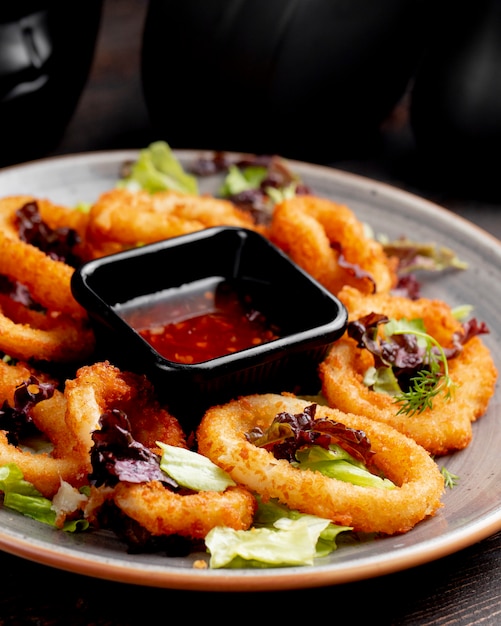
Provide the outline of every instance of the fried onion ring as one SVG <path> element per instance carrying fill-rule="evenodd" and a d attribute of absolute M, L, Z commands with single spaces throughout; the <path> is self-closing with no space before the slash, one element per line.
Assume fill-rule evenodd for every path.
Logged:
<path fill-rule="evenodd" d="M 39 212 L 42 219 L 51 229 L 55 230 L 61 228 L 69 229 L 73 230 L 77 233 L 81 240 L 84 240 L 88 221 L 88 212 L 84 211 L 79 208 L 69 208 L 61 205 L 55 204 L 43 198 L 35 198 L 31 199 L 37 203 Z"/>
<path fill-rule="evenodd" d="M 203 539 L 210 530 L 217 526 L 224 526 L 239 530 L 246 530 L 251 526 L 256 508 L 256 500 L 248 490 L 240 486 L 229 487 L 223 492 L 202 492 L 182 494 L 174 493 L 155 480 L 149 483 L 135 484 L 120 482 L 114 489 L 113 500 L 124 513 L 141 524 L 145 528 L 154 535 L 168 535 L 175 534 L 196 539 Z"/>
<path fill-rule="evenodd" d="M 186 447 L 185 436 L 177 420 L 158 404 L 154 397 L 150 383 L 142 376 L 122 371 L 108 363 L 104 362 L 80 368 L 75 379 L 66 383 L 65 393 L 68 405 L 66 420 L 70 431 L 77 436 L 73 450 L 75 457 L 81 459 L 90 472 L 90 449 L 92 445 L 92 431 L 99 428 L 99 418 L 105 412 L 112 409 L 119 409 L 125 412 L 130 420 L 133 438 L 160 454 L 156 441 L 161 441 L 175 446 Z M 111 499 L 127 515 L 139 523 L 154 535 L 166 535 L 175 534 L 195 538 L 203 538 L 214 526 L 225 525 L 237 529 L 246 529 L 251 525 L 256 505 L 254 497 L 244 487 L 231 487 L 222 492 L 174 493 L 157 481 L 137 484 L 120 482 L 112 488 L 93 488 L 88 514 L 93 517 L 103 501 Z"/>
<path fill-rule="evenodd" d="M 118 188 L 103 193 L 90 210 L 86 235 L 89 256 L 94 258 L 122 250 L 140 244 L 145 244 L 219 225 L 240 226 L 253 229 L 257 229 L 251 216 L 228 201 L 208 196 L 200 196 L 171 191 L 162 191 L 151 194 L 143 190 L 134 191 Z"/>
<path fill-rule="evenodd" d="M 15 220 L 16 211 L 34 199 L 29 196 L 10 196 L 0 199 L 0 273 L 20 282 L 28 288 L 34 299 L 47 309 L 65 313 L 79 318 L 86 317 L 86 312 L 76 301 L 72 296 L 70 284 L 73 268 L 61 261 L 55 260 L 34 246 L 21 240 L 18 235 Z"/>
<path fill-rule="evenodd" d="M 5 196 L 0 202 L 0 221 L 3 227 L 13 236 L 17 236 L 17 230 L 14 223 L 13 217 L 18 209 L 22 208 L 25 204 L 33 202 L 37 204 L 41 219 L 52 229 L 62 228 L 75 230 L 82 239 L 84 237 L 88 218 L 88 214 L 84 211 L 78 209 L 70 208 L 52 202 L 44 198 L 40 198 L 30 195 Z"/>
<path fill-rule="evenodd" d="M 0 298 L 0 350 L 16 359 L 64 362 L 77 361 L 88 357 L 94 349 L 95 339 L 85 311 L 72 296 L 70 284 L 73 268 L 61 261 L 55 260 L 36 247 L 20 239 L 17 231 L 16 212 L 29 202 L 36 201 L 30 196 L 10 196 L 0 200 L 0 274 L 25 286 L 33 298 L 45 310 L 41 313 L 10 299 L 3 293 Z M 43 206 L 44 213 L 49 215 L 56 206 L 46 201 L 37 201 L 38 207 Z M 64 207 L 59 207 L 59 213 L 64 212 Z"/>
<path fill-rule="evenodd" d="M 197 431 L 199 451 L 228 472 L 237 483 L 245 485 L 266 499 L 275 498 L 292 509 L 329 519 L 336 523 L 352 527 L 357 531 L 393 534 L 406 532 L 426 517 L 434 515 L 441 505 L 444 482 L 438 467 L 423 448 L 391 427 L 362 417 L 321 406 L 317 407 L 316 418 L 325 418 L 337 421 L 351 428 L 364 431 L 370 440 L 375 464 L 397 487 L 393 489 L 381 489 L 373 487 L 362 487 L 325 476 L 318 472 L 297 469 L 284 459 L 278 460 L 264 448 L 257 447 L 247 440 L 246 434 L 257 426 L 266 429 L 279 412 L 300 413 L 311 403 L 291 395 L 257 394 L 240 398 L 225 405 L 210 408 L 205 414 Z"/>
<path fill-rule="evenodd" d="M 40 325 L 36 328 L 33 324 L 25 324 L 14 321 L 2 313 L 0 307 L 0 350 L 14 358 L 25 360 L 33 359 L 38 361 L 73 362 L 83 359 L 91 354 L 95 345 L 95 336 L 90 326 L 82 320 L 75 319 L 67 315 L 44 315 L 39 318 Z M 34 314 L 31 319 L 36 319 Z"/>
<path fill-rule="evenodd" d="M 390 291 L 396 281 L 396 260 L 389 259 L 380 243 L 366 235 L 363 224 L 348 207 L 323 198 L 306 195 L 299 196 L 285 200 L 275 206 L 273 213 L 269 236 L 272 241 L 285 252 L 299 265 L 335 295 L 346 284 L 354 286 L 366 293 Z"/>
<path fill-rule="evenodd" d="M 33 407 L 30 414 L 36 426 L 50 441 L 53 446 L 51 452 L 35 452 L 9 443 L 7 433 L 0 429 L 0 465 L 12 463 L 16 464 L 22 472 L 25 479 L 30 482 L 47 498 L 52 498 L 58 490 L 62 479 L 75 487 L 82 486 L 86 481 L 87 474 L 78 459 L 72 455 L 70 441 L 65 421 L 66 404 L 62 393 L 56 390 L 52 397 L 42 401 Z"/>
<path fill-rule="evenodd" d="M 453 398 L 447 399 L 443 393 L 434 397 L 433 406 L 413 415 L 397 414 L 399 406 L 390 395 L 373 391 L 363 383 L 363 379 L 368 368 L 374 365 L 373 355 L 367 350 L 357 348 L 356 341 L 345 334 L 332 348 L 319 368 L 323 394 L 330 405 L 344 411 L 350 411 L 390 425 L 413 439 L 434 455 L 442 455 L 465 448 L 472 440 L 472 428 L 471 423 L 483 415 L 493 394 L 498 373 L 489 350 L 478 336 L 473 337 L 464 345 L 461 353 L 449 361 L 449 375 L 455 386 Z M 350 322 L 372 312 L 384 314 L 390 318 L 423 319 L 426 331 L 445 347 L 450 346 L 453 333 L 461 330 L 461 324 L 453 315 L 449 306 L 442 301 L 423 298 L 413 301 L 405 297 L 385 295 L 364 296 L 354 289 L 347 287 L 338 295 L 348 309 Z"/>
<path fill-rule="evenodd" d="M 113 409 L 119 409 L 126 413 L 131 423 L 132 435 L 145 446 L 157 450 L 156 441 L 169 442 L 173 445 L 186 447 L 184 432 L 176 418 L 169 414 L 167 410 L 161 407 L 155 398 L 151 383 L 143 376 L 128 372 L 123 372 L 108 362 L 99 362 L 78 369 L 75 379 L 66 381 L 64 393 L 67 403 L 66 422 L 68 429 L 73 435 L 73 453 L 91 472 L 90 451 L 93 444 L 91 433 L 99 428 L 99 421 L 102 414 Z"/>

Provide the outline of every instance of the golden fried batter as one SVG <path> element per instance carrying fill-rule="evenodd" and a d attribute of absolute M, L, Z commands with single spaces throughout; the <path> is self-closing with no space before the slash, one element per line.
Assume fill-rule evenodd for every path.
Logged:
<path fill-rule="evenodd" d="M 125 412 L 130 421 L 132 434 L 135 439 L 151 449 L 157 450 L 156 441 L 169 442 L 173 445 L 186 447 L 185 436 L 178 421 L 161 406 L 156 399 L 152 385 L 145 377 L 129 372 L 123 372 L 108 362 L 98 362 L 79 369 L 75 378 L 66 382 L 64 394 L 67 402 L 66 421 L 69 431 L 74 435 L 73 452 L 91 471 L 90 452 L 92 445 L 92 433 L 99 428 L 99 421 L 102 414 L 113 409 L 118 409 Z"/>
<path fill-rule="evenodd" d="M 471 423 L 484 414 L 494 390 L 498 373 L 489 350 L 478 336 L 471 338 L 464 346 L 460 355 L 449 360 L 449 375 L 455 386 L 452 398 L 448 400 L 443 393 L 435 396 L 432 407 L 414 415 L 398 414 L 399 406 L 390 395 L 373 391 L 363 383 L 363 379 L 368 368 L 374 365 L 373 355 L 368 350 L 357 348 L 356 341 L 345 334 L 333 347 L 319 368 L 323 393 L 330 405 L 341 410 L 362 414 L 371 419 L 386 423 L 411 437 L 432 454 L 441 455 L 465 448 L 470 443 L 472 436 Z M 407 298 L 381 294 L 366 296 L 352 288 L 347 287 L 340 292 L 339 296 L 348 309 L 350 322 L 373 312 L 385 314 L 390 318 L 423 319 L 426 331 L 445 347 L 451 346 L 451 335 L 461 329 L 461 323 L 455 319 L 449 306 L 442 301 L 423 298 L 413 301 Z"/>
<path fill-rule="evenodd" d="M 38 429 L 44 434 L 54 447 L 50 452 L 37 452 L 9 443 L 6 432 L 0 430 L 0 465 L 15 463 L 22 472 L 25 479 L 33 484 L 45 497 L 52 498 L 58 490 L 63 479 L 77 488 L 86 482 L 87 474 L 79 459 L 73 456 L 65 421 L 65 411 L 66 405 L 62 393 L 56 391 L 51 398 L 44 400 L 33 407 L 30 414 Z"/>
<path fill-rule="evenodd" d="M 144 377 L 131 373 L 122 371 L 106 362 L 81 367 L 75 379 L 66 383 L 67 412 L 66 419 L 69 429 L 75 436 L 73 448 L 74 455 L 91 471 L 90 452 L 92 445 L 92 432 L 99 428 L 99 418 L 106 411 L 116 409 L 124 411 L 129 419 L 133 438 L 159 454 L 158 441 L 181 447 L 186 447 L 185 436 L 178 421 L 157 403 L 151 384 Z M 154 535 L 165 535 L 176 534 L 193 538 L 203 538 L 214 526 L 224 525 L 237 529 L 247 529 L 251 524 L 256 506 L 255 498 L 243 487 L 228 488 L 223 492 L 175 493 L 157 481 L 135 484 L 121 481 L 114 487 L 93 488 L 86 515 L 93 519 L 103 502 L 110 499 L 127 515 L 139 523 Z"/>
<path fill-rule="evenodd" d="M 90 210 L 86 234 L 87 256 L 94 258 L 135 246 L 140 243 L 145 244 L 219 225 L 238 226 L 252 229 L 256 228 L 250 214 L 239 209 L 231 202 L 208 196 L 201 196 L 172 191 L 162 191 L 151 194 L 143 190 L 133 191 L 119 188 L 104 192 Z"/>
<path fill-rule="evenodd" d="M 65 263 L 54 259 L 36 247 L 20 239 L 15 222 L 15 212 L 28 202 L 36 200 L 30 196 L 8 196 L 0 200 L 0 273 L 20 282 L 27 286 L 34 299 L 46 308 L 79 317 L 86 316 L 85 310 L 76 302 L 71 293 L 70 282 L 74 269 Z"/>
<path fill-rule="evenodd" d="M 182 494 L 172 492 L 158 482 L 153 481 L 149 483 L 135 484 L 121 482 L 113 489 L 113 500 L 124 513 L 135 520 L 154 535 L 170 535 L 175 534 L 196 539 L 203 539 L 210 530 L 217 526 L 224 526 L 239 530 L 246 530 L 251 526 L 257 505 L 255 498 L 248 490 L 241 486 L 229 487 L 223 492 L 201 492 Z"/>
<path fill-rule="evenodd" d="M 256 446 L 247 440 L 246 434 L 257 426 L 266 429 L 279 412 L 300 413 L 311 403 L 288 395 L 265 394 L 246 396 L 222 406 L 212 407 L 206 413 L 197 431 L 199 450 L 231 475 L 236 482 L 261 495 L 264 499 L 276 498 L 292 509 L 329 519 L 338 524 L 354 527 L 355 531 L 376 532 L 390 534 L 406 532 L 427 516 L 433 515 L 440 508 L 444 482 L 438 467 L 423 448 L 388 425 L 326 407 L 318 406 L 316 417 L 331 419 L 352 428 L 364 431 L 370 440 L 376 466 L 398 486 L 394 489 L 382 489 L 374 487 L 362 487 L 328 477 L 318 472 L 296 469 L 285 459 L 277 460 L 268 450 Z"/>
<path fill-rule="evenodd" d="M 323 198 L 312 196 L 298 196 L 285 200 L 275 206 L 270 229 L 270 239 L 283 250 L 299 265 L 335 295 L 346 284 L 354 286 L 366 293 L 390 291 L 396 281 L 396 261 L 389 259 L 380 243 L 367 236 L 363 224 L 348 207 Z M 342 259 L 352 266 L 346 268 Z"/>

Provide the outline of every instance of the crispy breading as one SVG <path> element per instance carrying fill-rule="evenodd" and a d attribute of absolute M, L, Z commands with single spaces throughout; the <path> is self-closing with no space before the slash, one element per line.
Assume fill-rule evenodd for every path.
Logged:
<path fill-rule="evenodd" d="M 367 235 L 363 224 L 348 207 L 324 198 L 303 195 L 287 199 L 276 205 L 273 212 L 269 236 L 272 241 L 289 255 L 294 261 L 328 289 L 335 294 L 346 284 L 355 286 L 365 293 L 390 291 L 396 281 L 396 261 L 388 258 L 381 244 Z"/>
<path fill-rule="evenodd" d="M 113 491 L 113 501 L 125 514 L 134 519 L 154 535 L 178 535 L 202 540 L 212 528 L 219 526 L 224 526 L 239 530 L 246 530 L 251 526 L 257 505 L 255 498 L 247 489 L 241 486 L 229 487 L 224 492 L 205 491 L 183 494 L 175 493 L 167 489 L 158 482 L 153 481 L 148 483 L 136 484 L 119 482 Z"/>
<path fill-rule="evenodd" d="M 6 431 L 0 430 L 0 466 L 6 464 L 15 464 L 22 472 L 25 480 L 31 483 L 47 498 L 52 498 L 58 490 L 62 480 L 66 481 L 77 488 L 86 482 L 87 474 L 79 459 L 74 457 L 71 453 L 71 447 L 68 443 L 69 437 L 65 422 L 65 410 L 66 406 L 63 395 L 56 390 L 53 396 L 37 404 L 31 411 L 31 416 L 38 429 L 44 433 L 53 446 L 51 452 L 41 452 L 37 453 L 9 442 Z"/>
<path fill-rule="evenodd" d="M 75 378 L 66 381 L 64 393 L 67 402 L 66 421 L 68 429 L 73 435 L 73 453 L 91 471 L 90 451 L 93 445 L 92 433 L 99 428 L 99 421 L 102 414 L 113 409 L 118 409 L 125 412 L 131 424 L 131 431 L 134 438 L 147 447 L 157 450 L 156 441 L 169 442 L 173 445 L 186 447 L 185 435 L 178 421 L 164 408 L 158 402 L 151 383 L 143 376 L 130 372 L 124 372 L 106 361 L 82 367 L 78 370 Z"/>
<path fill-rule="evenodd" d="M 35 300 L 46 308 L 71 315 L 75 317 L 86 317 L 86 312 L 76 301 L 72 296 L 70 284 L 74 268 L 61 261 L 52 258 L 47 254 L 35 246 L 21 240 L 15 222 L 16 211 L 24 206 L 27 202 L 36 201 L 30 196 L 9 196 L 0 199 L 0 273 L 20 282 L 26 286 Z"/>
<path fill-rule="evenodd" d="M 172 191 L 162 191 L 152 194 L 143 190 L 132 191 L 127 189 L 117 188 L 103 193 L 90 209 L 86 233 L 87 256 L 94 258 L 135 246 L 139 243 L 145 244 L 219 225 L 236 226 L 257 229 L 250 214 L 238 208 L 229 201 L 215 198 L 211 196 L 201 196 Z"/>
<path fill-rule="evenodd" d="M 372 419 L 389 424 L 412 438 L 434 455 L 442 455 L 465 448 L 472 439 L 472 422 L 484 414 L 494 391 L 497 378 L 497 370 L 489 350 L 478 336 L 471 338 L 457 357 L 449 360 L 449 373 L 454 386 L 453 395 L 449 400 L 443 393 L 434 397 L 433 406 L 413 415 L 398 414 L 399 406 L 390 395 L 373 391 L 364 384 L 364 376 L 369 367 L 374 366 L 374 356 L 367 350 L 358 348 L 356 342 L 345 334 L 332 348 L 326 358 L 319 367 L 323 393 L 330 405 L 341 410 L 362 414 Z M 404 297 L 381 294 L 367 296 L 348 286 L 340 292 L 339 297 L 348 308 L 350 322 L 373 312 L 385 314 L 390 318 L 423 319 L 426 331 L 445 347 L 451 345 L 452 334 L 461 330 L 461 325 L 445 302 L 423 298 L 414 301 Z"/>
<path fill-rule="evenodd" d="M 357 531 L 392 534 L 406 532 L 427 516 L 434 515 L 441 505 L 444 482 L 438 467 L 425 450 L 411 439 L 386 424 L 319 405 L 315 417 L 331 419 L 363 432 L 369 437 L 376 467 L 397 486 L 392 489 L 359 486 L 329 477 L 314 471 L 297 469 L 284 459 L 277 460 L 271 452 L 248 441 L 246 434 L 257 426 L 266 429 L 278 413 L 285 411 L 294 414 L 300 413 L 311 403 L 289 395 L 264 394 L 246 396 L 222 406 L 211 407 L 206 413 L 197 431 L 199 450 L 231 475 L 234 480 L 261 495 L 264 499 L 276 498 L 291 509 L 329 519 L 336 523 L 352 527 Z"/>

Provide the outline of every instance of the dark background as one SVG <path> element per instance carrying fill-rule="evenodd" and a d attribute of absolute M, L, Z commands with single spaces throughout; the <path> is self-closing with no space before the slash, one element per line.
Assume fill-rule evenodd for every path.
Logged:
<path fill-rule="evenodd" d="M 74 114 L 61 140 L 52 153 L 57 155 L 76 152 L 122 148 L 141 148 L 159 137 L 151 126 L 141 81 L 141 51 L 143 30 L 148 6 L 147 0 L 106 0 L 103 5 L 102 19 L 93 62 L 87 83 Z M 335 167 L 387 182 L 427 198 L 475 222 L 501 238 L 501 220 L 492 220 L 492 216 L 498 214 L 501 201 L 501 186 L 497 183 L 501 177 L 496 174 L 487 183 L 461 171 L 450 173 L 446 180 L 440 178 L 440 171 L 430 170 L 427 157 L 418 152 L 409 120 L 410 82 L 408 90 L 376 130 L 376 135 L 358 155 L 339 156 L 327 163 Z M 501 171 L 501 163 L 498 151 L 489 155 L 497 171 Z M 168 60 L 166 60 L 165 80 L 169 81 Z M 476 154 L 471 157 L 472 162 L 481 155 Z M 175 87 L 171 86 L 171 90 L 175 98 Z M 452 29 L 455 23 L 446 22 Z M 193 146 L 176 145 L 180 148 Z"/>

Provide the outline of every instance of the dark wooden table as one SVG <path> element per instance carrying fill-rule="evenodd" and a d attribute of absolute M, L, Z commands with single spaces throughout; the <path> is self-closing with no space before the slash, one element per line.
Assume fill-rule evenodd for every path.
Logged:
<path fill-rule="evenodd" d="M 224 618 L 238 621 L 246 614 L 269 623 L 296 622 L 298 612 L 310 613 L 310 620 L 330 621 L 344 619 L 360 624 L 376 622 L 387 625 L 497 625 L 501 623 L 501 532 L 452 555 L 412 569 L 374 579 L 325 588 L 273 593 L 200 593 L 158 589 L 99 580 L 50 568 L 4 553 L 0 553 L 0 625 L 66 626 L 70 625 L 103 626 L 135 626 L 177 620 L 198 622 Z M 102 25 L 92 72 L 75 114 L 54 154 L 121 148 L 139 148 L 156 138 L 149 126 L 141 91 L 139 72 L 139 55 L 142 26 L 147 5 L 146 0 L 107 0 L 104 5 Z M 428 198 L 463 216 L 501 239 L 501 198 L 479 200 L 476 194 L 464 195 L 416 177 L 414 149 L 403 103 L 384 127 L 379 147 L 364 158 L 334 162 L 332 166 L 381 180 Z"/>

